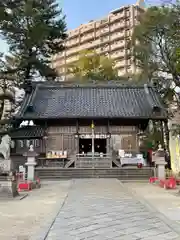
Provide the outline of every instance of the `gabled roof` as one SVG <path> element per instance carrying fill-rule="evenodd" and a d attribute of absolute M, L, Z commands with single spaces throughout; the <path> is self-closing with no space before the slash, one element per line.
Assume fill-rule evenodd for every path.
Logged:
<path fill-rule="evenodd" d="M 27 95 L 24 101 L 24 103 L 16 117 L 16 119 L 52 119 L 81 118 L 112 118 L 139 119 L 137 118 L 146 119 L 163 119 L 167 118 L 166 111 L 157 93 L 154 88 L 146 86 L 135 86 L 103 85 L 81 85 L 75 86 L 57 83 L 51 84 L 45 84 L 41 83 L 36 85 L 31 94 Z"/>

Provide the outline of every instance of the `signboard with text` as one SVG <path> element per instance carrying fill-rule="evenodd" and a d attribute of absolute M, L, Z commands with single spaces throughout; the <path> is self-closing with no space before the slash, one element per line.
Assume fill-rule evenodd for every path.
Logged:
<path fill-rule="evenodd" d="M 92 139 L 90 138 L 99 139 L 105 139 L 110 138 L 110 134 L 93 134 L 95 135 L 89 134 L 81 134 L 80 133 L 79 138 L 84 139 Z"/>

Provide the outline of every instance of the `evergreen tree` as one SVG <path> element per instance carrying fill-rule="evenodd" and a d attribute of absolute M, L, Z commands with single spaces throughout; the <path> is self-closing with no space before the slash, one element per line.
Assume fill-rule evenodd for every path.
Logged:
<path fill-rule="evenodd" d="M 170 6 L 149 7 L 145 13 L 141 15 L 139 19 L 139 23 L 136 27 L 134 31 L 132 40 L 133 50 L 133 54 L 137 64 L 141 70 L 140 77 L 141 78 L 151 82 L 155 82 L 160 92 L 168 104 L 171 103 L 174 98 L 175 91 L 172 87 L 172 81 L 174 85 L 180 87 L 180 82 L 179 59 L 178 51 L 180 48 L 180 42 L 179 40 L 180 36 L 179 32 L 180 28 L 180 5 L 178 1 Z"/>
<path fill-rule="evenodd" d="M 28 80 L 38 73 L 41 77 L 55 79 L 57 75 L 56 71 L 52 69 L 50 64 L 52 55 L 56 54 L 63 50 L 63 46 L 62 42 L 66 37 L 66 27 L 65 18 L 62 14 L 62 12 L 57 3 L 56 0 L 5 0 L 0 3 L 0 33 L 3 38 L 8 44 L 10 53 L 18 59 L 18 65 L 12 70 L 15 72 L 20 72 L 24 80 Z"/>

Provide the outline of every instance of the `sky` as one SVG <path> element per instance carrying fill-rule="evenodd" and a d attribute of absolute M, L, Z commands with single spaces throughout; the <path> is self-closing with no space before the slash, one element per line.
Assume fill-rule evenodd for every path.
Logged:
<path fill-rule="evenodd" d="M 100 18 L 106 16 L 110 11 L 125 5 L 136 3 L 136 0 L 89 0 L 91 1 L 83 0 L 57 0 L 62 7 L 63 11 L 66 16 L 67 27 L 68 29 L 72 29 L 78 27 L 80 24 L 85 23 L 91 20 Z M 0 41 L 0 52 L 7 52 L 8 49 L 5 43 L 1 40 Z"/>

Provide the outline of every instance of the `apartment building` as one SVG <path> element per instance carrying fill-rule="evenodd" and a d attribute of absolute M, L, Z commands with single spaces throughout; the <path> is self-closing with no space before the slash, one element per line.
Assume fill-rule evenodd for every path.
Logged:
<path fill-rule="evenodd" d="M 65 51 L 62 52 L 53 57 L 52 66 L 56 69 L 63 80 L 73 77 L 68 74 L 68 68 L 69 64 L 72 64 L 77 61 L 79 57 L 79 53 L 84 50 L 92 50 L 96 52 L 101 55 L 105 55 L 111 58 L 115 63 L 115 67 L 118 71 L 119 76 L 135 74 L 138 70 L 132 56 L 130 54 L 130 50 L 127 45 L 132 36 L 133 30 L 135 26 L 138 22 L 138 16 L 144 12 L 144 0 L 139 0 L 136 4 L 132 5 L 125 6 L 118 9 L 112 11 L 105 17 L 99 20 L 92 20 L 85 24 L 80 25 L 79 27 L 73 30 L 68 31 L 68 39 L 64 42 L 65 46 Z"/>

